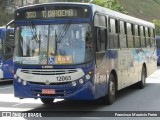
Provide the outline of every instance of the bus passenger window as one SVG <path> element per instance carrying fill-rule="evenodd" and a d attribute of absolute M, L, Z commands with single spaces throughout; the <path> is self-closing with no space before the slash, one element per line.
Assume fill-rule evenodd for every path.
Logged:
<path fill-rule="evenodd" d="M 110 22 L 110 32 L 112 33 L 116 33 L 116 22 L 115 24 L 116 20 L 114 19 L 110 19 L 109 24 Z"/>
<path fill-rule="evenodd" d="M 118 36 L 118 21 L 114 19 L 109 19 L 109 24 L 110 38 L 110 48 L 113 49 L 118 48 L 119 47 Z"/>
<path fill-rule="evenodd" d="M 131 23 L 127 23 L 127 34 L 128 38 L 127 36 L 128 40 L 127 38 L 128 42 L 128 46 L 129 48 L 133 48 L 134 47 L 133 34 L 133 25 Z"/>
<path fill-rule="evenodd" d="M 135 46 L 136 48 L 140 47 L 139 34 L 139 29 L 138 25 L 135 25 L 134 28 L 134 32 L 135 42 Z"/>
<path fill-rule="evenodd" d="M 141 39 L 141 46 L 143 49 L 146 45 L 145 40 L 145 28 L 142 26 L 137 27 L 139 28 L 139 32 Z"/>
<path fill-rule="evenodd" d="M 120 33 L 119 37 L 120 35 L 120 47 L 122 48 L 126 48 L 127 47 L 126 36 L 126 23 L 124 21 L 120 21 L 119 27 Z"/>
<path fill-rule="evenodd" d="M 96 47 L 97 52 L 104 51 L 105 51 L 105 47 L 106 35 L 106 29 L 104 28 L 97 28 L 97 49 Z"/>
<path fill-rule="evenodd" d="M 150 34 L 151 46 L 154 47 L 155 47 L 155 38 L 154 33 L 154 29 L 150 29 Z"/>
<path fill-rule="evenodd" d="M 149 47 L 150 47 L 150 41 L 149 34 L 149 30 L 146 26 L 145 28 L 145 32 L 146 42 L 146 46 Z"/>

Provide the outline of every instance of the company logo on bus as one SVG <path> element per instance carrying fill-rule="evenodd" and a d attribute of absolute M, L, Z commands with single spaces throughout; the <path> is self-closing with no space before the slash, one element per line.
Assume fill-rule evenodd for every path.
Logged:
<path fill-rule="evenodd" d="M 47 80 L 45 83 L 46 85 L 50 85 L 50 81 Z"/>
<path fill-rule="evenodd" d="M 53 66 L 42 66 L 42 68 L 53 68 Z"/>

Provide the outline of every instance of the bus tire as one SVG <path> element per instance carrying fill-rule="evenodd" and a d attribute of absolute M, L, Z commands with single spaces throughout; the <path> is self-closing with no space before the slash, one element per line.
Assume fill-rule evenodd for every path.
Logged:
<path fill-rule="evenodd" d="M 110 74 L 110 76 L 108 82 L 108 94 L 102 98 L 103 103 L 107 105 L 109 105 L 113 104 L 115 100 L 116 90 L 115 82 L 115 78 L 113 74 Z"/>
<path fill-rule="evenodd" d="M 53 104 L 54 100 L 54 98 L 40 98 L 43 104 Z"/>
<path fill-rule="evenodd" d="M 146 81 L 146 70 L 144 66 L 142 68 L 141 76 L 141 80 L 142 81 L 138 82 L 138 88 L 143 89 L 145 87 Z"/>

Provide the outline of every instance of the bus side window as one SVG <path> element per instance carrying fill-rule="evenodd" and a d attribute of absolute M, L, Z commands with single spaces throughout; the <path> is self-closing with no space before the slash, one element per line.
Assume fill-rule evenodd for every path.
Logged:
<path fill-rule="evenodd" d="M 14 39 L 14 32 L 10 30 L 7 30 L 7 34 L 5 44 L 5 59 L 7 60 L 13 57 L 13 53 Z"/>
<path fill-rule="evenodd" d="M 120 47 L 122 48 L 126 48 L 127 47 L 126 36 L 126 32 L 127 34 L 126 29 L 126 23 L 124 21 L 120 21 L 119 27 L 120 33 L 119 35 L 120 39 Z"/>
<path fill-rule="evenodd" d="M 128 40 L 127 38 L 128 42 L 128 47 L 130 48 L 134 48 L 133 33 L 134 35 L 133 28 L 133 24 L 129 23 L 127 23 L 127 36 Z"/>
<path fill-rule="evenodd" d="M 110 39 L 110 48 L 113 49 L 119 48 L 118 34 L 118 21 L 114 19 L 110 18 L 109 21 L 109 25 Z"/>
<path fill-rule="evenodd" d="M 134 26 L 134 31 L 135 43 L 135 48 L 139 48 L 140 46 L 140 42 L 139 39 L 140 41 L 139 37 L 140 39 L 139 34 L 139 26 L 137 25 Z"/>
<path fill-rule="evenodd" d="M 149 32 L 147 27 L 145 27 L 145 31 L 146 43 L 146 47 L 150 47 L 150 43 Z"/>
<path fill-rule="evenodd" d="M 145 38 L 145 30 L 143 26 L 139 26 L 139 35 L 141 38 L 141 46 L 143 49 L 146 45 Z"/>
<path fill-rule="evenodd" d="M 97 39 L 97 49 L 96 47 L 97 52 L 104 51 L 105 51 L 105 47 L 106 35 L 106 29 L 104 28 L 98 28 L 97 26 L 96 30 L 96 34 L 98 35 L 96 35 L 97 37 L 96 41 Z"/>
<path fill-rule="evenodd" d="M 107 31 L 106 25 L 107 27 L 106 22 L 106 17 L 100 14 L 96 14 L 94 20 L 94 25 L 96 29 L 96 50 L 97 52 L 104 51 L 105 51 L 106 47 L 106 29 Z"/>
<path fill-rule="evenodd" d="M 150 35 L 151 46 L 154 47 L 155 47 L 155 42 L 154 33 L 154 29 L 149 29 Z"/>

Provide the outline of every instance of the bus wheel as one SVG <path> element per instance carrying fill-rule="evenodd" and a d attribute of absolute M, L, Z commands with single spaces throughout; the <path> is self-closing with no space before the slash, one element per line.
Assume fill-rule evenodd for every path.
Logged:
<path fill-rule="evenodd" d="M 108 88 L 108 92 L 107 99 L 109 105 L 113 104 L 113 103 L 115 100 L 116 88 L 115 83 L 115 79 L 112 73 L 109 78 Z"/>
<path fill-rule="evenodd" d="M 47 104 L 53 104 L 54 98 L 41 98 L 42 103 Z"/>
<path fill-rule="evenodd" d="M 115 100 L 116 88 L 115 83 L 115 79 L 112 73 L 109 78 L 108 85 L 108 94 L 106 96 L 102 97 L 102 102 L 105 104 L 109 105 L 113 104 Z"/>
<path fill-rule="evenodd" d="M 145 87 L 146 81 L 146 71 L 145 67 L 142 67 L 141 77 L 141 81 L 139 82 L 138 83 L 138 88 L 143 89 Z"/>

